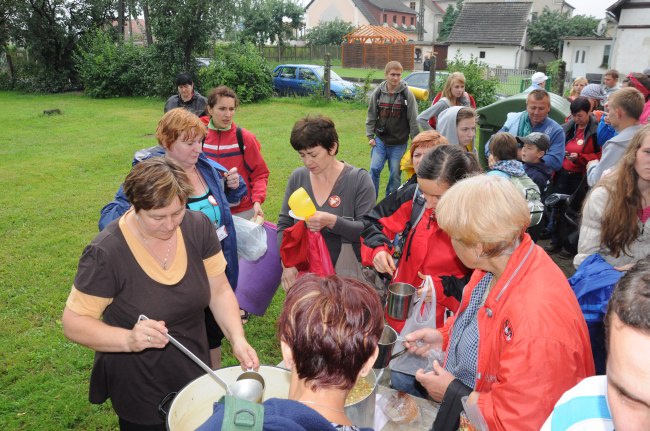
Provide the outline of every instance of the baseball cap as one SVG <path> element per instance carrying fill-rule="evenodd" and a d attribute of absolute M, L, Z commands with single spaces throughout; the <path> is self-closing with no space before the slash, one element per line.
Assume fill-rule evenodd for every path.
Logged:
<path fill-rule="evenodd" d="M 517 136 L 516 139 L 520 147 L 526 144 L 532 145 L 536 146 L 539 150 L 546 152 L 550 146 L 550 142 L 549 138 L 546 134 L 539 132 L 533 132 L 526 136 L 522 137 Z"/>
<path fill-rule="evenodd" d="M 597 99 L 600 101 L 604 101 L 606 98 L 606 96 L 601 85 L 597 84 L 587 84 L 581 91 L 580 96 L 585 97 L 591 99 Z"/>
<path fill-rule="evenodd" d="M 545 81 L 549 79 L 549 77 L 542 72 L 536 72 L 532 75 L 531 80 L 533 84 L 540 84 Z"/>

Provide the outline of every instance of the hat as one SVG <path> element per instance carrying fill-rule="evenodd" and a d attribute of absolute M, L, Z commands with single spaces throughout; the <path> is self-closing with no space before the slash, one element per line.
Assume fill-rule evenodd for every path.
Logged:
<path fill-rule="evenodd" d="M 542 72 L 536 72 L 532 75 L 531 80 L 533 84 L 540 84 L 544 82 L 550 78 Z"/>
<path fill-rule="evenodd" d="M 550 145 L 550 141 L 548 136 L 544 133 L 534 132 L 524 137 L 516 137 L 517 142 L 522 146 L 525 144 L 533 145 L 537 147 L 541 151 L 545 152 L 549 149 Z"/>
<path fill-rule="evenodd" d="M 606 96 L 603 90 L 601 85 L 597 84 L 587 84 L 582 90 L 580 94 L 581 97 L 585 97 L 591 99 L 596 99 L 602 101 L 606 99 Z"/>

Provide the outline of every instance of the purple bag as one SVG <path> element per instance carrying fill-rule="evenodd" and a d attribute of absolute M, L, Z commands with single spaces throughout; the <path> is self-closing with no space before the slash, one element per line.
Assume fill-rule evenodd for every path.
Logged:
<path fill-rule="evenodd" d="M 239 303 L 239 307 L 244 310 L 256 315 L 262 316 L 268 307 L 280 283 L 282 274 L 282 268 L 277 243 L 277 225 L 266 221 L 263 226 L 267 234 L 267 252 L 255 261 L 250 261 L 243 259 L 239 259 L 239 275 L 235 295 Z"/>

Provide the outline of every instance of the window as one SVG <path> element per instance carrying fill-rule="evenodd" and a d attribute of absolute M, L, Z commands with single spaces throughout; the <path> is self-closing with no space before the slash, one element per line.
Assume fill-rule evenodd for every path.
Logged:
<path fill-rule="evenodd" d="M 414 10 L 416 9 L 416 3 L 414 2 L 410 2 L 409 7 Z"/>
<path fill-rule="evenodd" d="M 404 16 L 402 16 L 402 25 L 405 25 L 406 21 L 406 17 Z"/>
<path fill-rule="evenodd" d="M 486 55 L 485 51 L 480 51 L 479 53 L 479 57 L 480 59 L 484 59 L 485 57 L 485 53 Z"/>
<path fill-rule="evenodd" d="M 579 63 L 579 60 L 580 52 L 578 49 L 576 52 L 576 56 L 574 64 L 575 63 Z"/>
<path fill-rule="evenodd" d="M 397 21 L 397 16 L 395 15 L 393 15 L 393 23 L 395 23 L 396 25 Z"/>
<path fill-rule="evenodd" d="M 383 14 L 383 23 L 387 23 L 387 14 Z"/>
<path fill-rule="evenodd" d="M 611 52 L 611 45 L 606 45 L 604 46 L 604 50 L 603 57 L 601 67 L 603 67 L 607 68 L 609 64 L 609 60 Z"/>
<path fill-rule="evenodd" d="M 585 56 L 586 52 L 584 49 L 582 52 L 582 56 L 581 63 L 583 63 L 584 65 L 585 61 Z"/>
<path fill-rule="evenodd" d="M 411 17 L 410 20 L 410 24 L 412 27 L 415 23 L 414 22 L 414 17 Z"/>

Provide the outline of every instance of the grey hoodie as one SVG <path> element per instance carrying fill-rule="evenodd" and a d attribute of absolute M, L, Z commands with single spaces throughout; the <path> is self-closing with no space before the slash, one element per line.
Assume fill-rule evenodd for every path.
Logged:
<path fill-rule="evenodd" d="M 449 107 L 449 108 L 445 110 L 439 115 L 436 130 L 448 140 L 449 144 L 459 145 L 459 140 L 457 134 L 457 129 L 456 118 L 459 110 L 463 108 L 462 106 Z"/>
<path fill-rule="evenodd" d="M 369 104 L 366 125 L 366 136 L 371 139 L 377 136 L 387 145 L 400 145 L 407 144 L 409 136 L 413 139 L 419 132 L 417 121 L 418 107 L 415 97 L 402 80 L 394 93 L 387 92 L 387 82 L 383 81 L 371 94 Z M 406 100 L 403 99 L 406 93 Z"/>

